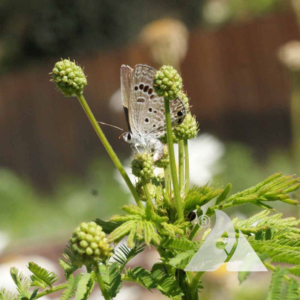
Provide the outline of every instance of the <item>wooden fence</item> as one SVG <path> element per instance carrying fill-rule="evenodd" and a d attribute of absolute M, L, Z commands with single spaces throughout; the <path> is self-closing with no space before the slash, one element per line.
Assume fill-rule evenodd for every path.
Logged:
<path fill-rule="evenodd" d="M 202 132 L 212 132 L 223 140 L 236 140 L 248 143 L 264 151 L 273 146 L 288 146 L 290 141 L 289 108 L 289 78 L 287 73 L 278 61 L 277 52 L 279 47 L 290 40 L 299 38 L 298 28 L 292 12 L 285 11 L 246 23 L 231 25 L 217 31 L 199 29 L 191 33 L 188 55 L 182 65 L 182 73 L 185 88 L 190 96 L 193 110 L 200 122 Z M 11 168 L 23 175 L 29 176 L 38 186 L 50 188 L 59 175 L 67 173 L 82 173 L 89 162 L 104 151 L 94 132 L 76 99 L 63 98 L 61 94 L 55 91 L 48 74 L 57 59 L 32 63 L 22 69 L 5 75 L 0 78 L 0 166 Z M 98 120 L 126 128 L 123 113 L 109 109 L 110 96 L 119 88 L 119 70 L 122 63 L 133 65 L 140 63 L 152 64 L 145 51 L 136 43 L 128 47 L 81 57 L 75 57 L 85 68 L 89 84 L 86 89 L 85 95 Z M 131 151 L 123 141 L 118 139 L 120 132 L 108 127 L 103 129 L 109 134 L 109 139 L 118 152 Z"/>

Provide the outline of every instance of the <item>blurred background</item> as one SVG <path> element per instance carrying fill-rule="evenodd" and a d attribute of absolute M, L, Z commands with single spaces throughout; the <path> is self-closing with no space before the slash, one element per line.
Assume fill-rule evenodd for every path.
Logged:
<path fill-rule="evenodd" d="M 66 98 L 56 91 L 48 73 L 58 59 L 69 57 L 79 62 L 88 77 L 88 85 L 85 89 L 85 96 L 98 120 L 127 129 L 120 98 L 120 65 L 143 63 L 158 68 L 163 64 L 171 64 L 181 72 L 192 110 L 200 124 L 199 137 L 190 142 L 191 160 L 191 176 L 194 184 L 211 183 L 221 185 L 232 182 L 234 192 L 247 188 L 275 172 L 300 175 L 300 0 L 212 0 L 142 1 L 78 0 L 67 1 L 46 0 L 16 1 L 1 0 L 0 7 L 0 286 L 10 287 L 9 267 L 15 265 L 24 270 L 27 262 L 32 260 L 54 271 L 58 270 L 57 261 L 72 230 L 80 222 L 97 218 L 108 219 L 111 214 L 120 213 L 120 206 L 129 202 L 131 198 L 76 99 Z M 202 299 L 265 299 L 269 275 L 252 276 L 239 287 L 236 274 L 220 270 L 203 277 L 205 288 Z M 129 166 L 131 149 L 119 136 L 121 132 L 114 128 L 102 126 L 111 144 L 124 163 Z M 279 203 L 276 207 L 287 216 L 299 217 L 299 208 Z M 126 286 L 117 299 L 140 299 L 142 290 L 134 286 L 136 298 Z M 232 216 L 246 217 L 259 209 L 246 206 L 230 212 Z M 146 267 L 157 261 L 157 254 L 148 251 Z M 160 298 L 159 294 L 144 293 L 144 299 Z"/>

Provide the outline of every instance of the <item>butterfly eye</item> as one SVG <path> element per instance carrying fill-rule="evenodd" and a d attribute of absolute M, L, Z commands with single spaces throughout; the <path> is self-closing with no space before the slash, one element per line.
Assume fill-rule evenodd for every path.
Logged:
<path fill-rule="evenodd" d="M 132 138 L 130 133 L 128 133 L 127 138 L 130 142 L 131 139 Z"/>

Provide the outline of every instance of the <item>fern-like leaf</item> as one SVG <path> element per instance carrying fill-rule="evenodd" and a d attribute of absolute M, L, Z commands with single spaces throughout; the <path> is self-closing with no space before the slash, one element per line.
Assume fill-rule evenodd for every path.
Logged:
<path fill-rule="evenodd" d="M 300 299 L 299 284 L 297 281 L 292 278 L 288 284 L 286 294 L 284 299 L 287 300 L 298 300 Z"/>
<path fill-rule="evenodd" d="M 53 284 L 53 283 L 57 281 L 58 279 L 56 275 L 52 272 L 50 272 L 41 267 L 36 264 L 32 262 L 30 262 L 28 268 L 34 275 L 31 276 L 32 282 L 31 286 L 40 286 L 44 288 L 46 288 L 48 285 L 51 289 Z"/>
<path fill-rule="evenodd" d="M 60 300 L 69 300 L 75 293 L 77 289 L 79 281 L 80 281 L 81 276 L 80 274 L 75 277 L 72 275 L 70 275 L 68 281 L 66 289 L 65 289 L 60 298 Z"/>
<path fill-rule="evenodd" d="M 103 281 L 110 298 L 114 298 L 118 293 L 120 290 L 122 283 L 121 279 L 121 275 L 118 267 L 118 263 L 114 263 L 109 266 L 101 265 L 100 268 L 101 273 Z"/>
<path fill-rule="evenodd" d="M 156 287 L 162 294 L 174 300 L 181 300 L 184 294 L 178 284 L 174 277 L 175 276 L 170 276 L 162 271 L 158 269 L 157 269 L 153 272 L 151 272 L 151 275 L 154 281 L 155 281 Z"/>
<path fill-rule="evenodd" d="M 146 245 L 142 245 L 139 243 L 137 243 L 134 248 L 131 249 L 129 248 L 125 245 L 124 244 L 119 247 L 117 251 L 113 256 L 114 260 L 118 262 L 120 266 L 120 271 L 122 271 L 126 264 L 133 258 L 144 250 Z"/>
<path fill-rule="evenodd" d="M 93 272 L 92 274 L 88 273 L 81 273 L 80 276 L 77 286 L 77 292 L 76 290 L 75 300 L 86 300 L 89 296 L 93 289 L 95 282 L 95 275 Z"/>
<path fill-rule="evenodd" d="M 17 287 L 18 292 L 21 293 L 28 292 L 29 289 L 31 285 L 31 281 L 22 274 L 17 268 L 13 267 L 10 270 L 10 272 L 11 276 Z"/>
<path fill-rule="evenodd" d="M 151 289 L 156 287 L 155 282 L 151 276 L 151 273 L 147 270 L 146 270 L 141 267 L 136 267 L 132 269 L 126 269 L 125 272 L 125 277 L 127 281 L 135 282 L 146 288 L 150 290 Z"/>
<path fill-rule="evenodd" d="M 288 273 L 287 269 L 283 268 L 277 267 L 272 276 L 272 278 L 270 288 L 268 293 L 267 300 L 282 300 L 282 293 L 284 277 L 283 276 Z"/>
<path fill-rule="evenodd" d="M 120 225 L 114 222 L 108 221 L 104 221 L 100 219 L 96 219 L 95 222 L 100 226 L 101 226 L 103 231 L 107 234 L 109 234 L 119 226 Z"/>
<path fill-rule="evenodd" d="M 196 251 L 192 250 L 187 250 L 189 251 L 186 251 L 177 255 L 171 259 L 170 258 L 169 264 L 176 268 L 177 269 L 185 269 L 185 268 L 193 257 L 195 256 Z"/>
<path fill-rule="evenodd" d="M 0 300 L 16 300 L 17 297 L 18 296 L 9 291 L 4 288 L 1 288 L 0 291 Z"/>

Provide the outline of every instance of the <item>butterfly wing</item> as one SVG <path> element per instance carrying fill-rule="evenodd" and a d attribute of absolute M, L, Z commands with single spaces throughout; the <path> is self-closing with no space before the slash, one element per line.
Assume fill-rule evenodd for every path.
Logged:
<path fill-rule="evenodd" d="M 129 105 L 129 122 L 133 133 L 137 133 L 141 136 L 148 136 L 156 139 L 166 133 L 166 127 L 164 103 L 163 97 L 159 97 L 156 93 L 153 87 L 153 81 L 156 70 L 146 65 L 136 65 L 133 71 L 132 76 Z M 174 127 L 182 123 L 186 115 L 186 109 L 182 100 L 178 98 L 170 101 L 170 110 L 172 126 Z"/>
<path fill-rule="evenodd" d="M 129 130 L 130 132 L 131 130 L 131 128 L 129 120 L 129 103 L 130 97 L 131 85 L 132 75 L 133 69 L 126 65 L 122 65 L 121 68 L 120 74 L 121 82 L 121 92 L 122 102 L 124 110 L 126 120 Z"/>

